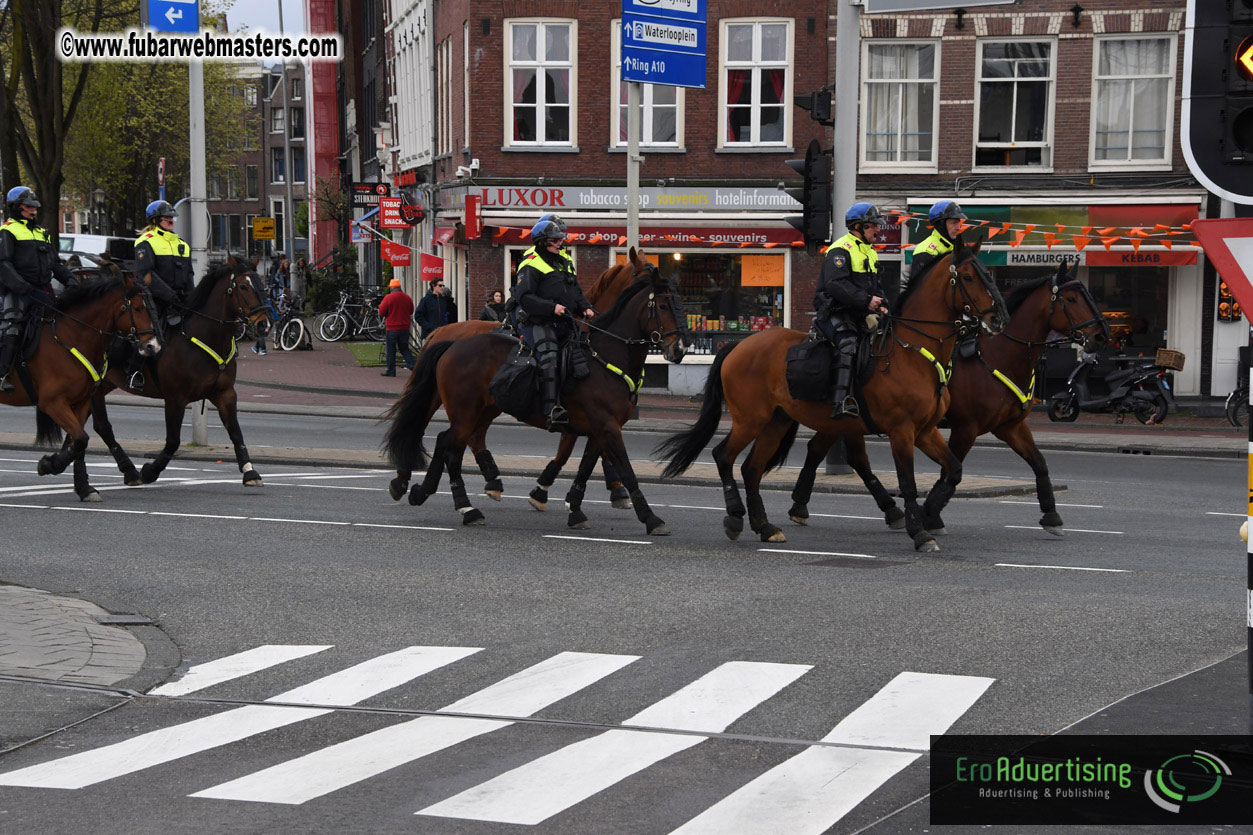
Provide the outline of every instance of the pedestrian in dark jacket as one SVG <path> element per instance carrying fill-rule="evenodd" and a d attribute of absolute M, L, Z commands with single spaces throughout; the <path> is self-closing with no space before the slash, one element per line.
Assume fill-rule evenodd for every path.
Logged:
<path fill-rule="evenodd" d="M 443 279 L 436 279 L 430 291 L 419 302 L 415 318 L 420 327 L 422 336 L 424 340 L 435 330 L 443 325 L 458 321 L 456 303 L 448 294 Z"/>
<path fill-rule="evenodd" d="M 491 293 L 488 301 L 485 305 L 480 314 L 479 319 L 485 321 L 491 321 L 500 322 L 504 321 L 505 315 L 505 305 L 503 299 L 503 292 L 500 290 L 496 290 Z"/>

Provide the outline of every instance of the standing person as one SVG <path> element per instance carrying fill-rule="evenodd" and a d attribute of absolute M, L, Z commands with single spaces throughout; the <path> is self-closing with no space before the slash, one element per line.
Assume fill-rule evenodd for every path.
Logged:
<path fill-rule="evenodd" d="M 578 283 L 571 260 L 563 254 L 562 245 L 566 236 L 566 225 L 557 215 L 545 215 L 531 228 L 535 251 L 520 264 L 510 304 L 518 309 L 518 320 L 522 337 L 537 357 L 539 366 L 541 411 L 548 417 L 547 430 L 556 432 L 569 421 L 566 411 L 559 403 L 558 352 L 560 344 L 574 332 L 574 325 L 568 312 L 590 318 L 595 315 L 590 302 L 585 297 Z"/>
<path fill-rule="evenodd" d="M 396 376 L 395 358 L 398 352 L 407 368 L 412 369 L 416 362 L 409 346 L 410 336 L 410 322 L 414 312 L 414 303 L 411 297 L 404 291 L 400 279 L 393 278 L 389 283 L 389 293 L 382 300 L 379 306 L 379 312 L 386 322 L 385 351 L 387 367 L 381 376 L 392 377 Z"/>
<path fill-rule="evenodd" d="M 277 322 L 280 316 L 279 309 L 282 305 L 281 300 L 287 290 L 290 271 L 290 262 L 283 254 L 279 253 L 277 262 L 267 282 L 266 293 L 266 301 L 270 309 L 270 318 L 272 322 Z M 260 333 L 252 349 L 254 353 L 262 356 L 267 355 L 267 341 L 265 333 Z"/>
<path fill-rule="evenodd" d="M 493 290 L 490 295 L 488 301 L 480 313 L 479 320 L 500 322 L 504 321 L 505 315 L 505 305 L 503 299 L 503 292 L 500 290 Z"/>
<path fill-rule="evenodd" d="M 415 318 L 421 329 L 421 335 L 424 340 L 437 328 L 449 323 L 458 321 L 456 303 L 448 294 L 443 278 L 437 278 L 429 291 L 418 304 Z"/>
<path fill-rule="evenodd" d="M 69 270 L 60 263 L 52 247 L 50 234 L 38 224 L 37 215 L 41 205 L 30 188 L 18 185 L 6 194 L 6 221 L 0 228 L 0 349 L 0 391 L 7 392 L 15 389 L 8 375 L 17 357 L 26 322 L 33 304 L 51 304 L 52 290 L 51 281 L 54 277 L 68 288 L 78 281 Z"/>
<path fill-rule="evenodd" d="M 873 204 L 859 201 L 849 208 L 845 217 L 847 233 L 824 249 L 824 258 L 814 302 L 817 314 L 814 327 L 836 348 L 836 362 L 832 417 L 859 416 L 859 408 L 851 392 L 853 368 L 860 330 L 868 313 L 888 313 L 884 292 L 877 274 L 877 256 L 873 244 L 877 231 L 884 223 L 884 218 Z"/>
<path fill-rule="evenodd" d="M 292 277 L 292 283 L 291 288 L 295 294 L 304 298 L 308 291 L 308 283 L 310 275 L 309 265 L 305 256 L 302 256 L 297 259 Z"/>
<path fill-rule="evenodd" d="M 146 206 L 145 217 L 148 225 L 135 241 L 136 273 L 155 299 L 158 315 L 167 327 L 175 327 L 182 322 L 181 311 L 177 306 L 182 304 L 193 288 L 193 269 L 189 246 L 174 231 L 175 210 L 167 201 L 157 199 Z M 144 386 L 144 376 L 141 370 L 143 359 L 133 347 L 127 367 L 128 387 L 135 390 Z"/>

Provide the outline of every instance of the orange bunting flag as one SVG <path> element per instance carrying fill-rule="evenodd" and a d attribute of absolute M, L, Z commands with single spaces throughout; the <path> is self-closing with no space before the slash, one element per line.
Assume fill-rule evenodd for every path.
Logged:
<path fill-rule="evenodd" d="M 1004 230 L 1000 228 L 989 228 L 988 240 L 990 240 L 1003 232 Z"/>
<path fill-rule="evenodd" d="M 959 222 L 959 234 L 963 233 L 972 227 L 972 225 L 964 222 Z"/>
<path fill-rule="evenodd" d="M 1018 230 L 1015 234 L 1015 240 L 1011 243 L 1011 247 L 1017 247 L 1021 245 L 1029 230 Z"/>
<path fill-rule="evenodd" d="M 774 248 L 779 244 L 776 242 L 767 242 L 763 244 L 763 248 Z M 885 244 L 881 246 L 886 246 Z"/>
<path fill-rule="evenodd" d="M 1138 251 L 1142 242 L 1140 238 L 1132 238 L 1131 243 L 1133 251 L 1138 253 Z"/>
<path fill-rule="evenodd" d="M 742 242 L 739 244 L 739 248 L 743 248 L 747 247 L 752 246 L 752 242 Z"/>
<path fill-rule="evenodd" d="M 1171 227 L 1167 225 L 1158 223 L 1160 224 L 1155 224 L 1152 230 L 1152 233 L 1155 234 L 1166 231 L 1170 231 Z"/>
<path fill-rule="evenodd" d="M 1001 225 L 1001 232 L 1008 233 L 1012 226 L 1012 222 L 1003 222 Z"/>
<path fill-rule="evenodd" d="M 1089 236 L 1092 230 L 1093 226 L 1081 226 L 1081 234 L 1084 236 Z"/>
<path fill-rule="evenodd" d="M 895 225 L 901 225 L 908 221 L 912 216 L 912 214 L 899 213 L 896 217 L 894 221 Z"/>
<path fill-rule="evenodd" d="M 1129 230 L 1128 237 L 1143 238 L 1149 237 L 1142 227 L 1134 227 Z"/>
<path fill-rule="evenodd" d="M 1090 242 L 1092 238 L 1084 236 L 1075 235 L 1073 236 L 1073 241 L 1076 251 L 1082 251 Z"/>
<path fill-rule="evenodd" d="M 1109 251 L 1112 244 L 1117 242 L 1121 236 L 1114 236 L 1110 237 L 1102 237 L 1101 241 L 1107 251 Z"/>
<path fill-rule="evenodd" d="M 1032 232 L 1032 231 L 1036 229 L 1036 224 L 1026 224 L 1024 231 L 1023 229 L 1024 234 L 1028 234 Z"/>
<path fill-rule="evenodd" d="M 1059 235 L 1064 232 L 1067 227 L 1061 224 L 1054 224 L 1058 231 Z"/>
<path fill-rule="evenodd" d="M 1048 249 L 1051 249 L 1055 242 L 1057 235 L 1053 233 L 1049 233 L 1041 233 Z"/>
<path fill-rule="evenodd" d="M 620 246 L 626 243 L 627 239 L 626 236 L 619 236 L 618 241 L 618 245 Z"/>
<path fill-rule="evenodd" d="M 790 246 L 797 247 L 804 247 L 804 241 L 793 241 Z M 719 241 L 711 242 L 711 245 L 719 245 L 723 242 Z"/>
<path fill-rule="evenodd" d="M 599 242 L 602 238 L 601 234 L 598 233 L 593 235 L 589 239 L 589 243 L 594 244 Z"/>
<path fill-rule="evenodd" d="M 1097 230 L 1098 235 L 1102 237 L 1109 237 L 1115 230 L 1117 227 L 1110 226 L 1112 227 L 1107 227 Z"/>
<path fill-rule="evenodd" d="M 1181 229 L 1184 231 L 1190 231 L 1192 226 L 1191 223 L 1186 223 L 1182 225 Z"/>
<path fill-rule="evenodd" d="M 1169 240 L 1163 240 L 1159 243 L 1168 250 L 1173 250 L 1173 242 Z"/>
<path fill-rule="evenodd" d="M 710 246 L 720 246 L 725 244 L 725 241 L 718 240 L 714 240 L 708 242 Z M 803 242 L 800 243 L 803 245 Z"/>
<path fill-rule="evenodd" d="M 498 238 L 502 237 L 507 234 L 509 228 L 503 227 L 498 227 L 494 237 Z"/>
<path fill-rule="evenodd" d="M 1172 237 L 1181 234 L 1181 231 L 1172 228 L 1167 231 L 1167 235 Z"/>

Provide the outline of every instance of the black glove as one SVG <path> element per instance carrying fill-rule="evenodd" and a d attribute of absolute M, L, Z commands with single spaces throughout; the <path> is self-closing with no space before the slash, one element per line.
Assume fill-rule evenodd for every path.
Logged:
<path fill-rule="evenodd" d="M 26 294 L 26 298 L 33 303 L 48 307 L 52 307 L 54 303 L 51 297 L 40 289 L 32 289 Z"/>

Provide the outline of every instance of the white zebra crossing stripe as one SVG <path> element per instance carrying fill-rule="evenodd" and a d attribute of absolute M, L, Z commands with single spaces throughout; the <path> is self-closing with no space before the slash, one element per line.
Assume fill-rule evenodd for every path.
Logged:
<path fill-rule="evenodd" d="M 674 831 L 671 835 L 769 835 L 783 831 L 792 835 L 821 835 L 883 784 L 929 749 L 929 735 L 943 733 L 978 700 L 994 680 L 989 678 L 904 672 L 838 724 L 823 741 L 911 749 L 915 751 L 900 751 L 812 747 L 771 769 Z"/>
<path fill-rule="evenodd" d="M 704 737 L 622 730 L 612 730 L 563 748 L 417 812 L 422 815 L 535 825 L 665 758 L 703 742 Z M 717 733 L 811 669 L 810 665 L 728 662 L 626 721 L 628 725 Z"/>
<path fill-rule="evenodd" d="M 450 717 L 424 717 L 379 730 L 191 795 L 195 797 L 292 804 L 303 803 L 486 733 L 509 726 L 512 721 Z M 639 659 L 635 656 L 565 652 L 520 672 L 444 708 L 448 712 L 526 717 L 575 693 Z"/>
<path fill-rule="evenodd" d="M 191 667 L 181 679 L 164 684 L 150 691 L 150 694 L 174 697 L 186 695 L 290 661 L 329 649 L 331 645 L 264 645 L 255 648 Z"/>
<path fill-rule="evenodd" d="M 144 734 L 113 744 L 0 775 L 0 785 L 51 788 L 78 789 L 185 757 L 334 711 L 330 708 L 309 708 L 256 705 L 243 707 Z M 440 647 L 411 647 L 372 659 L 271 698 L 273 702 L 350 706 L 480 651 L 482 648 Z"/>

